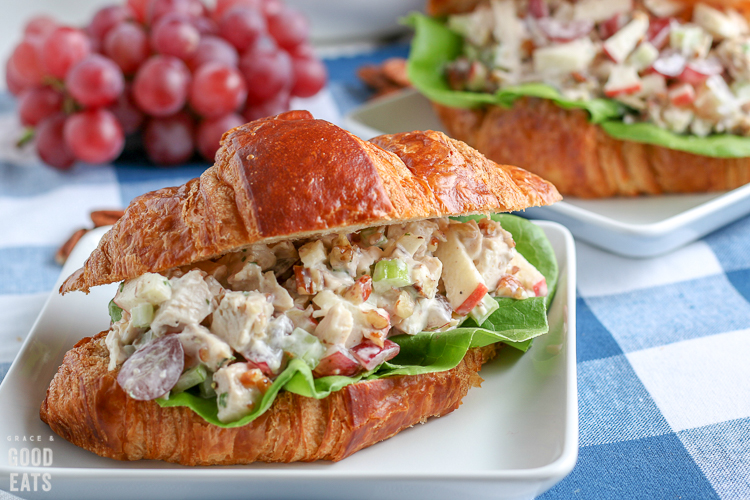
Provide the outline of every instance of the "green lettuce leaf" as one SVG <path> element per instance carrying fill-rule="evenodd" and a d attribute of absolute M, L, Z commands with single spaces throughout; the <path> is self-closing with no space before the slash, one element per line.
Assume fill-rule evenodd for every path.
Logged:
<path fill-rule="evenodd" d="M 404 22 L 415 29 L 407 68 L 409 77 L 414 87 L 431 100 L 450 107 L 471 108 L 489 105 L 495 105 L 508 108 L 519 98 L 526 96 L 548 99 L 565 109 L 577 108 L 587 110 L 591 122 L 599 124 L 607 134 L 617 139 L 649 144 L 709 157 L 726 158 L 740 158 L 750 156 L 750 138 L 728 134 L 717 134 L 705 137 L 678 134 L 649 123 L 626 124 L 622 120 L 626 108 L 615 100 L 598 98 L 588 101 L 575 101 L 564 98 L 554 87 L 541 83 L 529 83 L 504 88 L 493 94 L 451 90 L 444 75 L 445 65 L 463 53 L 463 38 L 449 29 L 439 20 L 415 13 L 405 18 Z"/>
<path fill-rule="evenodd" d="M 414 375 L 448 370 L 457 366 L 470 348 L 485 346 L 497 342 L 503 342 L 523 351 L 527 350 L 533 338 L 548 331 L 547 308 L 557 286 L 558 267 L 552 247 L 541 229 L 526 219 L 508 214 L 500 214 L 491 216 L 513 235 L 517 248 L 546 278 L 549 292 L 548 297 L 535 297 L 524 300 L 505 298 L 496 299 L 500 306 L 482 325 L 478 325 L 471 319 L 467 319 L 459 328 L 446 332 L 422 332 L 413 336 L 401 335 L 390 338 L 401 347 L 399 355 L 374 370 L 354 377 L 332 376 L 315 379 L 309 366 L 299 359 L 291 360 L 250 414 L 234 422 L 224 423 L 218 420 L 218 409 L 215 398 L 205 399 L 189 390 L 166 399 L 156 399 L 161 407 L 187 406 L 209 422 L 220 427 L 237 427 L 249 423 L 267 410 L 281 389 L 308 397 L 320 399 L 348 385 L 361 381 L 399 375 Z M 483 216 L 471 216 L 476 219 Z"/>
<path fill-rule="evenodd" d="M 651 123 L 643 123 L 627 124 L 621 121 L 607 121 L 599 124 L 607 134 L 617 139 L 655 145 L 704 156 L 722 158 L 737 158 L 750 157 L 750 138 L 728 134 L 716 134 L 705 137 L 677 134 Z"/>

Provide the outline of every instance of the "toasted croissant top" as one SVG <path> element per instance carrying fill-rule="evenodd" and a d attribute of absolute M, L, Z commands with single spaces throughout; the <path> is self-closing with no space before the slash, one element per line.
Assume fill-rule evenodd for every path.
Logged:
<path fill-rule="evenodd" d="M 254 243 L 306 237 L 321 233 L 354 230 L 373 225 L 463 214 L 509 211 L 549 204 L 562 199 L 553 185 L 517 167 L 495 164 L 467 145 L 434 131 L 379 136 L 367 142 L 328 122 L 316 120 L 307 111 L 293 111 L 237 127 L 224 135 L 215 165 L 182 186 L 161 189 L 136 198 L 83 265 L 62 284 L 61 293 L 133 278 L 147 272 L 157 272 L 212 258 Z"/>

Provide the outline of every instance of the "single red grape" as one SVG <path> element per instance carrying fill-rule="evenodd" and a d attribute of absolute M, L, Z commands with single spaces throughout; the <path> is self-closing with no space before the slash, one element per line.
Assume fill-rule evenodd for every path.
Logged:
<path fill-rule="evenodd" d="M 236 67 L 239 61 L 239 56 L 235 48 L 230 44 L 221 38 L 214 36 L 203 36 L 200 41 L 196 50 L 187 62 L 188 67 L 194 72 L 201 66 L 209 62 L 215 62 L 234 67 Z"/>
<path fill-rule="evenodd" d="M 141 67 L 136 74 L 133 86 L 133 97 L 140 109 L 153 116 L 166 116 L 176 113 L 185 105 L 189 91 L 190 79 L 189 70 L 181 60 L 170 56 L 152 56 Z"/>
<path fill-rule="evenodd" d="M 200 32 L 190 21 L 186 16 L 179 14 L 168 14 L 161 17 L 153 27 L 151 34 L 151 44 L 154 50 L 160 54 L 177 57 L 184 60 L 188 59 L 197 49 L 200 39 Z"/>
<path fill-rule="evenodd" d="M 111 162 L 120 154 L 124 146 L 124 135 L 121 127 L 114 115 L 108 110 L 101 108 L 87 110 L 73 114 L 67 120 L 64 127 L 64 135 L 65 141 L 71 152 L 79 159 L 86 162 L 95 164 Z"/>
<path fill-rule="evenodd" d="M 248 105 L 243 112 L 243 116 L 247 122 L 270 116 L 273 116 L 286 111 L 289 111 L 290 107 L 290 93 L 286 90 L 282 90 L 281 92 L 267 100 L 259 104 Z"/>
<path fill-rule="evenodd" d="M 248 103 L 259 104 L 277 94 L 283 89 L 291 89 L 293 82 L 293 72 L 291 58 L 285 51 L 279 50 L 274 52 L 256 51 L 248 51 L 241 57 L 240 68 L 245 78 L 248 90 Z"/>
<path fill-rule="evenodd" d="M 71 167 L 75 161 L 75 157 L 67 145 L 64 136 L 64 128 L 66 121 L 66 115 L 59 113 L 42 120 L 36 127 L 34 133 L 37 152 L 44 163 L 60 169 L 67 169 Z"/>
<path fill-rule="evenodd" d="M 214 119 L 202 121 L 198 127 L 196 138 L 196 143 L 198 150 L 203 157 L 211 162 L 215 161 L 215 155 L 219 148 L 221 138 L 226 131 L 244 124 L 245 122 L 242 116 L 232 113 Z"/>
<path fill-rule="evenodd" d="M 170 13 L 176 13 L 186 15 L 190 17 L 201 17 L 204 13 L 204 6 L 200 0 L 151 0 L 148 10 L 147 20 L 152 26 L 163 16 Z"/>
<path fill-rule="evenodd" d="M 6 85 L 11 94 L 17 97 L 20 96 L 21 92 L 27 88 L 27 86 L 23 79 L 18 75 L 15 67 L 12 63 L 12 59 L 10 57 L 6 62 L 5 69 Z"/>
<path fill-rule="evenodd" d="M 309 97 L 319 92 L 325 85 L 327 78 L 327 71 L 325 65 L 319 60 L 315 58 L 293 58 L 292 63 L 294 75 L 294 84 L 291 91 L 292 95 L 300 97 Z"/>
<path fill-rule="evenodd" d="M 104 54 L 111 58 L 121 69 L 124 73 L 129 75 L 135 72 L 148 57 L 150 53 L 150 48 L 147 34 L 144 28 L 138 24 L 127 22 L 123 22 L 109 31 L 104 40 L 103 48 Z"/>
<path fill-rule="evenodd" d="M 106 106 L 115 102 L 124 89 L 124 78 L 121 69 L 110 59 L 98 54 L 92 54 L 71 68 L 65 80 L 65 85 L 68 91 L 75 100 L 86 107 L 93 107 Z"/>
<path fill-rule="evenodd" d="M 116 103 L 109 107 L 110 111 L 115 115 L 123 130 L 124 134 L 128 135 L 136 132 L 140 128 L 144 121 L 145 117 L 144 113 L 136 106 L 131 97 L 131 90 L 126 87 L 125 91 L 121 94 Z"/>
<path fill-rule="evenodd" d="M 217 0 L 212 16 L 217 23 L 221 21 L 223 15 L 234 7 L 241 6 L 247 7 L 258 10 L 262 10 L 262 5 L 264 0 Z"/>
<path fill-rule="evenodd" d="M 134 14 L 131 8 L 126 5 L 113 5 L 107 6 L 99 10 L 94 16 L 87 30 L 90 36 L 100 44 L 104 42 L 106 36 L 111 29 L 124 22 L 134 18 Z"/>
<path fill-rule="evenodd" d="M 241 52 L 245 50 L 252 45 L 258 37 L 266 33 L 267 29 L 266 20 L 260 11 L 252 8 L 239 6 L 231 9 L 224 14 L 219 23 L 219 34 Z"/>
<path fill-rule="evenodd" d="M 63 95 L 55 89 L 46 86 L 26 90 L 22 92 L 19 99 L 18 106 L 18 112 L 20 120 L 23 125 L 32 127 L 36 125 L 41 121 L 61 111 L 63 103 Z"/>
<path fill-rule="evenodd" d="M 276 40 L 280 46 L 288 50 L 292 49 L 296 46 L 304 42 L 308 39 L 310 30 L 309 22 L 301 12 L 289 7 L 286 7 L 268 16 L 268 31 Z"/>
<path fill-rule="evenodd" d="M 82 31 L 74 28 L 66 27 L 59 27 L 47 37 L 41 51 L 41 55 L 43 66 L 48 74 L 60 79 L 65 79 L 68 72 L 73 66 L 87 57 L 92 51 L 91 42 L 88 36 Z"/>
<path fill-rule="evenodd" d="M 136 20 L 140 23 L 146 23 L 148 10 L 151 0 L 127 0 L 126 4 L 131 10 L 133 13 L 135 21 Z"/>
<path fill-rule="evenodd" d="M 218 35 L 219 29 L 218 24 L 208 17 L 201 17 L 197 18 L 193 18 L 191 21 L 192 23 L 198 30 L 202 37 L 210 35 L 213 36 Z"/>
<path fill-rule="evenodd" d="M 37 36 L 44 38 L 50 34 L 59 26 L 52 16 L 44 15 L 39 15 L 30 19 L 27 23 L 24 29 L 24 37 Z"/>
<path fill-rule="evenodd" d="M 171 165 L 185 162 L 190 159 L 194 151 L 194 122 L 186 112 L 181 112 L 171 116 L 151 119 L 145 129 L 143 137 L 147 155 L 154 163 L 162 165 Z"/>
<path fill-rule="evenodd" d="M 218 63 L 207 63 L 200 67 L 194 75 L 191 85 L 189 100 L 190 104 L 195 111 L 206 118 L 216 118 L 235 111 L 243 104 L 247 95 L 247 89 L 242 75 L 236 68 Z"/>
<path fill-rule="evenodd" d="M 15 74 L 26 87 L 41 85 L 45 72 L 41 59 L 41 47 L 43 40 L 39 37 L 35 37 L 31 36 L 26 38 L 16 46 L 11 56 L 11 63 L 14 67 Z"/>

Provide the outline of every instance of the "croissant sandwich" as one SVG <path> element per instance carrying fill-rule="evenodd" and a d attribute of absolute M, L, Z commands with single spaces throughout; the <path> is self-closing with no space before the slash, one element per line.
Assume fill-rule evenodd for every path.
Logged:
<path fill-rule="evenodd" d="M 468 143 L 495 161 L 521 166 L 553 182 L 564 195 L 591 198 L 645 194 L 702 192 L 728 190 L 750 183 L 750 1 L 606 0 L 429 0 L 427 10 L 434 18 L 416 15 L 411 18 L 417 32 L 410 57 L 409 78 L 431 101 L 450 135 Z"/>
<path fill-rule="evenodd" d="M 547 329 L 546 309 L 557 280 L 557 267 L 551 247 L 541 231 L 528 221 L 509 215 L 482 215 L 553 203 L 561 198 L 553 185 L 519 168 L 495 164 L 461 142 L 432 131 L 380 136 L 367 142 L 306 112 L 295 111 L 249 123 L 225 134 L 214 166 L 182 186 L 162 189 L 136 198 L 81 268 L 63 282 L 61 294 L 120 281 L 109 308 L 112 321 L 109 329 L 79 342 L 65 357 L 48 390 L 39 414 L 52 430 L 72 443 L 100 455 L 121 460 L 156 459 L 188 465 L 337 460 L 396 434 L 402 429 L 455 410 L 468 389 L 481 381 L 477 373 L 501 342 L 522 349 Z"/>

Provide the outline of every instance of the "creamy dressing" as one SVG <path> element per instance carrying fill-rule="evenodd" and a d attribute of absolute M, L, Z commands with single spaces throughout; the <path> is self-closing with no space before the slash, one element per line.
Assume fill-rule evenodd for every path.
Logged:
<path fill-rule="evenodd" d="M 473 309 L 483 310 L 485 297 L 506 296 L 521 298 L 546 294 L 545 278 L 515 250 L 513 239 L 497 222 L 487 219 L 462 223 L 443 218 L 362 230 L 356 233 L 327 235 L 313 240 L 279 243 L 272 247 L 260 243 L 210 261 L 160 274 L 148 273 L 122 284 L 113 302 L 122 309 L 120 321 L 114 322 L 105 342 L 110 351 L 110 370 L 115 369 L 136 352 L 165 335 L 177 334 L 185 355 L 185 372 L 202 365 L 212 377 L 221 421 L 234 420 L 250 412 L 267 386 L 293 356 L 302 358 L 318 376 L 358 373 L 378 360 L 395 356 L 399 348 L 386 338 L 401 333 L 413 335 L 423 331 L 444 331 L 457 327 Z"/>

